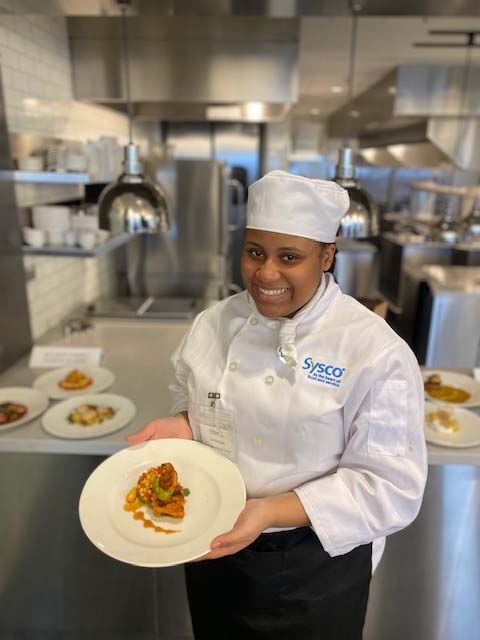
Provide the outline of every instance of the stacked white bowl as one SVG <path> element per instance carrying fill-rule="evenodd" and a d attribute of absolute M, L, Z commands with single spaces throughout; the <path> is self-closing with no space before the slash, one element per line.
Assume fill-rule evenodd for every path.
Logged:
<path fill-rule="evenodd" d="M 47 237 L 48 244 L 53 245 L 63 245 L 66 233 L 71 229 L 71 212 L 69 207 L 56 205 L 39 205 L 32 208 L 32 218 L 34 228 L 44 230 Z"/>
<path fill-rule="evenodd" d="M 89 214 L 82 211 L 72 216 L 72 225 L 77 237 L 77 242 L 83 249 L 92 249 L 96 244 L 105 240 L 105 237 L 102 240 L 101 233 L 106 233 L 99 230 L 99 222 L 98 215 L 94 214 Z"/>

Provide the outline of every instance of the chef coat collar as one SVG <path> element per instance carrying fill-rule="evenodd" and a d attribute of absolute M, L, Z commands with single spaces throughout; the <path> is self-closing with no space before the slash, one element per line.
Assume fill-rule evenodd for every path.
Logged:
<path fill-rule="evenodd" d="M 325 311 L 334 295 L 339 291 L 339 287 L 335 282 L 333 275 L 329 273 L 324 273 L 321 282 L 314 295 L 304 307 L 297 312 L 293 318 L 281 318 L 274 320 L 269 319 L 259 313 L 254 301 L 247 291 L 247 300 L 249 305 L 263 321 L 267 326 L 274 327 L 279 326 L 279 345 L 277 349 L 277 353 L 279 358 L 283 363 L 292 368 L 296 368 L 298 364 L 297 357 L 297 352 L 295 344 L 297 327 L 307 318 L 311 316 L 318 317 Z"/>

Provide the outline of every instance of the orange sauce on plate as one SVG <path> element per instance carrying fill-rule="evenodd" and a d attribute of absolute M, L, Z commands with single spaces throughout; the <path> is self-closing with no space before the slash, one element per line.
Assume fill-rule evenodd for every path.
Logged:
<path fill-rule="evenodd" d="M 462 403 L 467 401 L 471 396 L 471 394 L 462 389 L 444 385 L 434 386 L 436 385 L 426 385 L 426 392 L 432 397 L 438 400 L 455 403 Z"/>
<path fill-rule="evenodd" d="M 151 520 L 147 518 L 143 512 L 138 510 L 143 506 L 140 502 L 135 500 L 136 501 L 130 502 L 126 501 L 123 507 L 125 511 L 129 512 L 133 512 L 133 518 L 139 521 L 143 521 L 143 527 L 149 529 L 153 529 L 155 532 L 169 534 L 181 532 L 178 530 L 169 530 L 164 528 L 157 525 Z"/>

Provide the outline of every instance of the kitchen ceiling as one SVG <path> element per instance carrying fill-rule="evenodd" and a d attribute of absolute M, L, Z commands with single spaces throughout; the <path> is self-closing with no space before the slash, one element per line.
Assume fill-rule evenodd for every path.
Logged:
<path fill-rule="evenodd" d="M 338 0 L 131 0 L 132 13 L 151 13 L 169 15 L 243 15 L 278 17 L 286 17 L 321 15 L 349 15 L 349 2 Z M 397 0 L 368 0 L 363 11 L 365 15 L 419 15 L 423 16 L 434 15 L 460 15 L 469 16 L 480 15 L 480 8 L 478 0 Z M 42 3 L 40 11 L 45 12 L 60 11 L 67 15 L 119 15 L 117 0 L 51 0 L 51 3 Z"/>
<path fill-rule="evenodd" d="M 463 17 L 373 16 L 360 14 L 358 23 L 354 86 L 354 95 L 358 95 L 379 81 L 396 67 L 407 64 L 464 65 L 466 50 L 462 48 L 417 48 L 413 46 L 415 42 L 438 42 L 438 36 L 429 35 L 429 31 L 436 29 L 480 30 L 480 16 Z M 301 18 L 300 25 L 299 59 L 298 65 L 299 81 L 299 100 L 293 111 L 297 117 L 322 118 L 329 116 L 345 104 L 348 93 L 347 80 L 348 76 L 349 48 L 352 19 L 342 16 Z M 458 42 L 463 43 L 466 39 L 460 35 L 441 36 L 442 41 Z M 472 65 L 480 64 L 480 48 L 472 51 Z"/>
<path fill-rule="evenodd" d="M 349 50 L 352 21 L 349 0 L 133 0 L 130 14 L 152 23 L 147 38 L 172 40 L 175 36 L 175 28 L 181 28 L 184 20 L 189 22 L 189 37 L 203 44 L 210 42 L 241 41 L 247 31 L 247 39 L 257 43 L 288 42 L 296 47 L 297 56 L 293 114 L 297 120 L 325 120 L 346 103 Z M 414 42 L 437 40 L 428 33 L 434 29 L 480 30 L 480 0 L 367 0 L 359 15 L 354 95 L 361 94 L 398 66 L 408 64 L 463 65 L 465 58 L 465 49 L 415 48 Z M 35 12 L 66 15 L 69 21 L 84 18 L 104 19 L 120 14 L 116 0 L 44 0 L 35 4 Z M 472 65 L 480 64 L 480 48 L 472 49 Z M 463 36 L 442 36 L 453 42 L 464 42 Z M 265 28 L 268 22 L 282 24 L 280 28 Z M 177 96 L 173 95 L 170 103 L 175 105 Z M 256 55 L 254 45 L 250 54 Z"/>

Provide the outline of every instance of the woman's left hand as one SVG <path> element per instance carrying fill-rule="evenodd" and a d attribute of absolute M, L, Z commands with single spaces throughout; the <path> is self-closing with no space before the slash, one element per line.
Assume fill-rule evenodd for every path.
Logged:
<path fill-rule="evenodd" d="M 239 516 L 234 526 L 230 531 L 215 538 L 211 544 L 211 551 L 205 555 L 197 559 L 197 561 L 215 559 L 236 553 L 251 544 L 263 531 L 271 526 L 271 509 L 270 502 L 268 498 L 262 499 L 251 499 L 247 500 L 245 507 Z"/>

